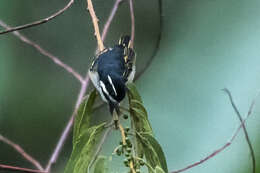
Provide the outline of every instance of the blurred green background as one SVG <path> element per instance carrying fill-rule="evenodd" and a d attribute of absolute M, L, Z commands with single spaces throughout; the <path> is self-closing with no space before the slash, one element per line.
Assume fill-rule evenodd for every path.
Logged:
<path fill-rule="evenodd" d="M 154 132 L 165 152 L 168 164 L 169 170 L 176 170 L 201 159 L 228 141 L 239 124 L 238 120 L 227 97 L 220 89 L 226 87 L 230 89 L 242 115 L 247 113 L 250 103 L 260 88 L 260 19 L 260 0 L 245 1 L 241 0 L 221 0 L 217 1 L 205 0 L 164 0 L 162 4 L 163 12 L 163 24 L 162 37 L 158 53 L 149 67 L 136 83 L 148 111 Z M 0 133 L 20 145 L 45 166 L 73 109 L 80 85 L 73 77 L 31 47 L 23 43 L 11 34 L 0 35 Z M 25 30 L 21 32 L 74 68 L 84 76 L 96 46 L 91 20 L 87 11 L 85 1 L 76 0 L 72 7 L 61 16 L 46 24 Z M 137 54 L 137 67 L 140 72 L 150 59 L 156 46 L 156 41 L 160 32 L 160 24 L 158 0 L 140 0 L 134 2 L 136 15 L 136 38 L 135 47 Z M 186 171 L 188 173 L 247 173 L 251 172 L 251 160 L 247 144 L 241 131 L 231 146 L 220 154 L 201 165 Z M 12 26 L 24 24 L 47 16 L 64 6 L 66 2 L 61 0 L 55 1 L 28 0 L 20 1 L 0 0 L 0 19 Z M 123 3 L 120 7 L 111 27 L 105 45 L 112 45 L 117 41 L 120 35 L 130 33 L 130 21 L 128 3 Z M 257 172 L 260 172 L 260 97 L 252 114 L 246 124 L 255 151 L 257 164 Z M 32 168 L 31 164 L 26 161 L 10 147 L 0 142 L 0 163 Z M 108 16 L 114 0 L 95 0 L 93 3 L 102 28 Z M 62 172 L 71 151 L 71 136 L 70 136 L 56 165 L 54 165 L 53 172 Z M 105 145 L 104 152 L 110 154 L 119 140 L 114 134 L 110 137 Z M 109 119 L 106 106 L 96 112 L 97 119 Z M 123 162 L 116 162 L 115 167 L 121 166 Z"/>

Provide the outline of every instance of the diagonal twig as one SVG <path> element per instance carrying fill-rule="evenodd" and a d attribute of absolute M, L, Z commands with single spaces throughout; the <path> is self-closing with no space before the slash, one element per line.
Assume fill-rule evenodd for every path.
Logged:
<path fill-rule="evenodd" d="M 244 125 L 244 124 L 249 117 L 250 116 L 255 104 L 256 99 L 260 93 L 259 91 L 256 96 L 252 101 L 248 112 L 246 117 L 244 118 L 239 126 L 236 130 L 234 134 L 232 136 L 230 140 L 221 147 L 216 150 L 204 158 L 199 161 L 198 161 L 183 168 L 175 171 L 170 172 L 172 173 L 178 173 L 183 172 L 189 169 L 199 165 L 212 158 L 216 155 L 218 154 L 231 145 L 234 140 L 237 136 L 240 130 Z"/>
<path fill-rule="evenodd" d="M 119 6 L 119 4 L 124 0 L 115 0 L 115 3 L 111 11 L 106 23 L 105 23 L 101 37 L 102 40 L 105 40 L 107 35 L 108 31 L 109 28 L 116 13 Z"/>
<path fill-rule="evenodd" d="M 87 0 L 87 8 L 91 16 L 92 22 L 93 22 L 94 30 L 95 31 L 94 34 L 96 36 L 99 52 L 100 52 L 104 50 L 104 46 L 100 33 L 98 23 L 98 19 L 95 13 L 92 2 L 91 0 Z"/>
<path fill-rule="evenodd" d="M 60 59 L 49 52 L 43 49 L 41 46 L 27 38 L 27 37 L 21 34 L 17 31 L 15 31 L 12 33 L 22 41 L 28 44 L 33 47 L 42 54 L 50 58 L 54 63 L 63 68 L 69 73 L 71 74 L 82 83 L 83 83 L 83 79 L 82 76 L 71 67 L 68 65 L 62 62 Z M 5 28 L 10 29 L 10 27 L 2 21 L 0 19 L 0 25 Z"/>
<path fill-rule="evenodd" d="M 55 13 L 48 17 L 31 23 L 15 27 L 10 28 L 6 28 L 6 30 L 0 32 L 0 36 L 1 34 L 5 34 L 11 32 L 20 30 L 36 26 L 47 22 L 62 14 L 64 12 L 74 3 L 74 0 L 70 0 L 65 6 L 65 7 L 59 10 Z"/>
<path fill-rule="evenodd" d="M 75 107 L 70 119 L 62 133 L 62 134 L 51 156 L 45 169 L 46 172 L 49 172 L 51 168 L 52 164 L 54 164 L 55 163 L 64 144 L 69 134 L 71 128 L 73 124 L 76 113 L 79 106 L 86 92 L 87 88 L 89 84 L 89 77 L 87 73 L 86 76 L 84 80 L 84 82 L 81 86 L 81 88 L 76 102 Z"/>
<path fill-rule="evenodd" d="M 255 173 L 255 156 L 252 144 L 251 142 L 246 128 L 241 115 L 233 100 L 233 98 L 230 91 L 226 88 L 224 88 L 223 91 L 226 92 L 230 100 L 231 104 L 239 119 L 242 125 L 243 130 L 245 135 L 246 142 L 248 143 L 249 148 L 252 159 L 252 172 Z M 248 114 L 251 114 L 251 111 L 248 111 Z"/>
<path fill-rule="evenodd" d="M 6 170 L 18 172 L 33 173 L 48 173 L 42 170 L 37 170 L 25 168 L 13 166 L 8 165 L 0 164 L 0 170 Z"/>
<path fill-rule="evenodd" d="M 8 139 L 0 134 L 0 141 L 4 142 L 5 143 L 13 148 L 27 160 L 32 163 L 35 167 L 42 171 L 44 170 L 40 163 L 26 152 L 25 151 L 22 147 Z"/>

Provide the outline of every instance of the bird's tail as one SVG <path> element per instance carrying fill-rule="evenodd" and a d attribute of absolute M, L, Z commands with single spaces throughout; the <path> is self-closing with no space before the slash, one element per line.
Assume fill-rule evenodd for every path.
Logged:
<path fill-rule="evenodd" d="M 119 45 L 122 45 L 124 47 L 130 48 L 131 43 L 130 36 L 126 35 L 122 36 L 121 37 L 119 40 Z"/>

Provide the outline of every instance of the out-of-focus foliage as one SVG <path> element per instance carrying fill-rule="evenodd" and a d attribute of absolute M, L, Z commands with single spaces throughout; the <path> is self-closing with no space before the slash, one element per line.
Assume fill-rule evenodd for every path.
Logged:
<path fill-rule="evenodd" d="M 75 119 L 73 135 L 73 149 L 69 160 L 66 166 L 65 173 L 83 173 L 88 172 L 93 161 L 95 157 L 97 147 L 100 142 L 100 140 L 102 137 L 103 131 L 104 133 L 106 123 L 102 123 L 98 125 L 91 125 L 91 119 L 93 119 L 93 106 L 95 101 L 96 95 L 97 95 L 95 90 L 93 90 L 88 98 L 82 102 L 79 108 L 77 115 Z"/>
<path fill-rule="evenodd" d="M 259 43 L 260 27 L 259 12 L 260 1 L 226 0 L 213 1 L 209 0 L 193 0 L 187 1 L 163 0 L 163 24 L 162 37 L 159 51 L 152 64 L 141 78 L 137 82 L 137 86 L 149 115 L 155 136 L 161 144 L 166 156 L 169 170 L 176 170 L 202 158 L 224 144 L 228 140 L 239 123 L 228 100 L 220 90 L 225 87 L 231 90 L 238 107 L 241 113 L 246 113 L 252 99 L 260 88 L 259 74 L 260 54 Z M 0 133 L 18 143 L 41 162 L 46 163 L 72 111 L 79 88 L 79 83 L 50 61 L 29 46 L 22 43 L 11 35 L 0 35 Z M 27 36 L 35 41 L 83 74 L 85 73 L 96 46 L 95 40 L 89 15 L 85 9 L 85 1 L 75 1 L 73 7 L 56 19 L 44 25 L 22 31 Z M 136 21 L 136 36 L 135 47 L 138 59 L 137 66 L 139 71 L 152 54 L 159 31 L 158 0 L 135 1 Z M 251 164 L 248 148 L 241 130 L 240 135 L 229 148 L 209 161 L 188 171 L 189 173 L 250 172 Z M 22 24 L 39 19 L 48 15 L 64 5 L 65 1 L 46 1 L 34 0 L 18 1 L 0 0 L 0 18 L 12 26 Z M 110 45 L 117 41 L 121 34 L 130 33 L 130 19 L 126 2 L 120 7 L 105 44 Z M 257 158 L 257 172 L 259 172 L 260 148 L 259 130 L 260 132 L 259 103 L 258 98 L 253 114 L 246 123 Z M 22 158 L 10 147 L 0 143 L 0 163 L 31 167 L 29 163 Z M 107 18 L 114 0 L 98 0 L 93 2 L 102 27 Z M 61 156 L 54 168 L 54 173 L 64 169 L 64 163 L 68 160 L 72 147 L 70 138 L 66 144 Z M 110 141 L 105 144 L 104 152 L 111 153 L 117 141 L 117 134 L 113 134 Z M 96 111 L 95 116 L 102 121 L 110 118 L 106 107 Z M 103 118 L 104 110 L 108 115 Z"/>

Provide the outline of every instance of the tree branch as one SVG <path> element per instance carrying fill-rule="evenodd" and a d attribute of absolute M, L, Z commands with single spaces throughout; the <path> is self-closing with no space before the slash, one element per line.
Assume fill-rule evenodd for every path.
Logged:
<path fill-rule="evenodd" d="M 33 173 L 47 173 L 47 172 L 40 170 L 34 170 L 32 169 L 24 168 L 13 166 L 8 165 L 0 164 L 0 170 L 6 170 L 18 172 Z"/>
<path fill-rule="evenodd" d="M 241 115 L 236 106 L 233 100 L 233 98 L 230 91 L 226 88 L 224 88 L 223 91 L 226 92 L 230 100 L 232 106 L 240 121 L 242 125 L 243 130 L 245 135 L 246 142 L 248 143 L 249 148 L 252 159 L 252 172 L 255 173 L 255 156 L 254 152 L 249 136 L 246 128 Z M 251 111 L 248 111 L 249 114 L 251 114 Z"/>
<path fill-rule="evenodd" d="M 94 34 L 95 34 L 97 41 L 99 52 L 103 51 L 104 49 L 103 41 L 102 40 L 100 34 L 98 23 L 98 19 L 95 13 L 92 2 L 91 0 L 87 0 L 87 6 L 88 4 L 87 8 L 91 16 L 95 32 Z"/>
<path fill-rule="evenodd" d="M 239 126 L 236 130 L 235 132 L 229 141 L 221 147 L 210 154 L 204 158 L 199 161 L 196 162 L 181 169 L 174 171 L 170 172 L 173 173 L 178 173 L 183 172 L 189 169 L 199 165 L 212 158 L 216 155 L 218 154 L 231 145 L 234 140 L 237 136 L 240 130 L 244 125 L 245 122 L 249 117 L 250 116 L 255 104 L 256 99 L 260 93 L 259 91 L 256 96 L 252 101 L 248 112 L 247 115 L 244 120 L 242 120 L 241 124 Z"/>
<path fill-rule="evenodd" d="M 74 3 L 74 0 L 70 0 L 67 5 L 63 8 L 59 10 L 55 13 L 48 17 L 31 23 L 15 27 L 10 28 L 6 28 L 6 30 L 0 32 L 0 36 L 1 34 L 5 34 L 11 32 L 20 30 L 36 26 L 47 22 L 62 14 L 64 12 Z"/>
<path fill-rule="evenodd" d="M 120 3 L 123 1 L 121 0 L 116 0 L 114 5 L 111 11 L 108 19 L 107 20 L 107 21 L 104 26 L 101 38 L 103 40 L 105 40 L 107 35 L 108 31 L 109 28 L 116 13 Z"/>
<path fill-rule="evenodd" d="M 135 22 L 134 11 L 133 4 L 133 0 L 129 0 L 129 4 L 131 17 L 131 43 L 130 47 L 133 48 L 134 44 L 135 32 Z"/>
<path fill-rule="evenodd" d="M 81 75 L 74 70 L 73 68 L 66 64 L 61 61 L 60 59 L 49 52 L 43 49 L 41 46 L 27 38 L 27 37 L 21 34 L 17 31 L 14 31 L 13 34 L 20 39 L 20 40 L 36 49 L 38 51 L 43 55 L 47 56 L 49 58 L 56 64 L 64 69 L 69 73 L 71 74 L 82 83 L 83 83 L 83 79 Z M 2 21 L 0 19 L 0 25 L 5 28 L 10 29 L 10 27 Z"/>
<path fill-rule="evenodd" d="M 123 127 L 118 120 L 118 126 L 121 134 L 122 142 L 123 146 L 126 146 L 127 145 L 126 140 L 125 131 Z M 131 173 L 136 173 L 133 162 L 133 161 L 132 159 L 129 163 L 129 168 L 130 166 Z"/>
<path fill-rule="evenodd" d="M 40 163 L 35 159 L 27 153 L 25 151 L 22 147 L 8 139 L 0 134 L 0 141 L 1 141 L 7 144 L 8 145 L 9 145 L 13 148 L 27 160 L 32 163 L 35 167 L 42 171 L 44 170 Z"/>
<path fill-rule="evenodd" d="M 75 106 L 74 110 L 69 121 L 66 126 L 57 144 L 45 169 L 46 172 L 49 172 L 51 168 L 52 164 L 54 164 L 55 163 L 64 144 L 69 134 L 71 128 L 73 124 L 75 116 L 76 116 L 77 110 L 86 92 L 87 88 L 89 84 L 89 78 L 88 73 L 87 73 L 83 83 L 80 90 Z"/>

